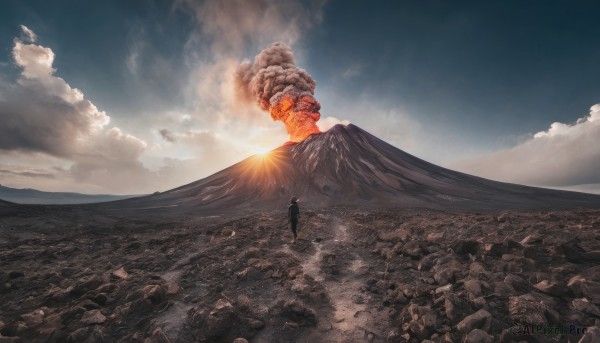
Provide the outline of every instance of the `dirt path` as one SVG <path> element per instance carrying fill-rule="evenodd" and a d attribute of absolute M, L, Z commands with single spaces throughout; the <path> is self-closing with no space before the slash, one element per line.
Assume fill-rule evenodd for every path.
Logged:
<path fill-rule="evenodd" d="M 160 315 L 155 318 L 155 325 L 163 330 L 167 337 L 178 337 L 181 331 L 183 330 L 185 322 L 188 316 L 188 312 L 193 306 L 192 304 L 178 300 L 172 300 L 167 308 Z M 167 271 L 161 274 L 161 278 L 169 284 L 179 284 L 184 271 L 184 266 L 188 265 L 192 259 L 201 254 L 199 252 L 204 244 L 203 243 L 204 237 L 200 238 L 197 238 L 189 252 L 182 257 Z"/>
<path fill-rule="evenodd" d="M 330 218 L 329 223 L 317 231 L 308 229 L 300 244 L 291 246 L 287 245 L 281 249 L 287 253 L 291 253 L 302 261 L 301 266 L 304 274 L 308 275 L 323 286 L 334 309 L 333 313 L 319 313 L 320 327 L 329 342 L 372 342 L 385 341 L 385 331 L 379 328 L 389 328 L 388 320 L 389 315 L 378 310 L 380 301 L 373 298 L 371 293 L 365 291 L 365 278 L 377 267 L 370 262 L 370 253 L 353 246 L 352 223 L 344 221 L 338 218 Z M 297 248 L 308 243 L 315 249 Z"/>

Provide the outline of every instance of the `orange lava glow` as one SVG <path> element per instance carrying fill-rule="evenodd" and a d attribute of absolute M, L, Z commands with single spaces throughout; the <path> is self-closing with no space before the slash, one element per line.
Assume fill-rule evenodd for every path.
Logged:
<path fill-rule="evenodd" d="M 285 124 L 287 132 L 290 136 L 290 141 L 295 142 L 301 142 L 313 134 L 320 133 L 316 123 L 320 118 L 320 105 L 315 98 L 309 95 L 301 95 L 291 92 L 282 95 L 275 104 L 270 107 L 270 112 L 273 119 L 281 121 Z"/>

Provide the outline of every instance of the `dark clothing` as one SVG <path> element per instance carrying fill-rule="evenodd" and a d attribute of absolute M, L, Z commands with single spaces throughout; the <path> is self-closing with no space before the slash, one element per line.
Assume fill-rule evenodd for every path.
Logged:
<path fill-rule="evenodd" d="M 297 202 L 294 202 L 290 204 L 288 210 L 288 217 L 289 221 L 298 221 L 299 209 Z"/>
<path fill-rule="evenodd" d="M 297 203 L 296 202 L 292 202 L 289 207 L 288 210 L 288 218 L 290 223 L 291 229 L 295 239 L 297 236 L 297 228 L 299 212 L 299 207 Z"/>
<path fill-rule="evenodd" d="M 291 230 L 292 230 L 294 237 L 295 239 L 297 236 L 297 227 L 298 221 L 290 221 Z"/>

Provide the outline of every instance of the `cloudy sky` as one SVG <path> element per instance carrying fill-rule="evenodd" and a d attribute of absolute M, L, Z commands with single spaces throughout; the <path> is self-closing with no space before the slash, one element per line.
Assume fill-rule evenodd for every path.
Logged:
<path fill-rule="evenodd" d="M 26 1 L 10 0 L 0 3 L 0 184 L 13 187 L 92 193 L 135 194 L 166 190 L 204 177 L 257 152 L 279 146 L 288 139 L 282 123 L 274 121 L 257 107 L 235 100 L 233 72 L 243 60 L 250 59 L 274 41 L 284 42 L 294 48 L 297 65 L 307 70 L 317 82 L 315 95 L 322 105 L 323 126 L 345 119 L 418 157 L 449 168 L 501 181 L 600 193 L 600 25 L 596 25 L 600 5 L 594 1 L 424 1 L 262 0 L 200 1 L 184 0 Z"/>

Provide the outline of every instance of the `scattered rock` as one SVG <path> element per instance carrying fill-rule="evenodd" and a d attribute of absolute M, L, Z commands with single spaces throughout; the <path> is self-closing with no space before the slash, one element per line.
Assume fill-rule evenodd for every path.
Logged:
<path fill-rule="evenodd" d="M 509 313 L 512 320 L 517 323 L 537 325 L 547 325 L 548 321 L 545 315 L 546 306 L 530 294 L 527 294 L 519 296 L 514 296 L 509 298 Z"/>
<path fill-rule="evenodd" d="M 466 316 L 471 312 L 471 308 L 467 302 L 463 299 L 452 293 L 448 293 L 445 297 L 445 301 L 444 304 L 446 316 L 451 324 L 455 324 L 462 320 Z"/>
<path fill-rule="evenodd" d="M 486 332 L 480 329 L 475 329 L 473 330 L 467 334 L 463 342 L 466 343 L 493 343 L 494 341 L 494 337 L 490 335 Z"/>
<path fill-rule="evenodd" d="M 600 342 L 600 327 L 596 326 L 592 327 L 587 328 L 586 332 L 579 341 L 578 343 L 595 343 Z"/>
<path fill-rule="evenodd" d="M 464 283 L 464 287 L 468 294 L 469 299 L 473 299 L 478 297 L 482 294 L 481 283 L 479 280 L 469 280 Z"/>
<path fill-rule="evenodd" d="M 587 315 L 593 316 L 599 318 L 600 318 L 600 309 L 595 305 L 591 303 L 587 300 L 587 299 L 584 298 L 580 299 L 574 299 L 571 303 L 571 308 L 575 310 L 586 314 Z"/>
<path fill-rule="evenodd" d="M 486 243 L 488 244 L 484 244 L 484 251 L 487 255 L 494 256 L 500 256 L 505 252 L 503 243 Z"/>
<path fill-rule="evenodd" d="M 460 331 L 464 333 L 470 332 L 475 329 L 480 329 L 486 332 L 490 331 L 492 316 L 488 311 L 482 309 L 466 317 L 461 321 L 457 324 L 456 328 Z"/>
<path fill-rule="evenodd" d="M 435 294 L 441 294 L 449 292 L 451 292 L 453 288 L 452 284 L 446 284 L 445 286 L 441 286 L 435 289 Z"/>
<path fill-rule="evenodd" d="M 105 322 L 107 318 L 98 310 L 94 310 L 88 311 L 84 313 L 81 319 L 81 323 L 85 325 L 101 324 Z"/>
<path fill-rule="evenodd" d="M 504 283 L 511 286 L 515 290 L 520 293 L 524 292 L 528 292 L 530 287 L 528 282 L 526 281 L 522 278 L 516 275 L 512 274 L 507 274 L 505 278 L 504 279 Z"/>
<path fill-rule="evenodd" d="M 540 235 L 536 234 L 532 234 L 525 237 L 520 243 L 522 245 L 529 245 L 542 242 L 543 237 Z"/>
<path fill-rule="evenodd" d="M 472 240 L 462 240 L 453 245 L 453 249 L 457 254 L 464 255 L 470 254 L 473 255 L 477 254 L 477 253 L 479 249 L 479 242 Z"/>
<path fill-rule="evenodd" d="M 596 304 L 600 304 L 600 283 L 593 281 L 587 280 L 581 275 L 575 275 L 568 281 L 567 286 L 568 290 L 576 297 L 585 297 L 592 302 Z"/>
<path fill-rule="evenodd" d="M 82 343 L 85 341 L 89 334 L 90 329 L 88 328 L 81 328 L 74 331 L 69 335 L 68 334 L 67 342 L 70 343 Z"/>
<path fill-rule="evenodd" d="M 316 312 L 306 304 L 299 300 L 288 300 L 283 305 L 283 312 L 282 314 L 297 323 L 301 325 L 308 325 L 313 326 L 317 324 L 317 319 Z"/>
<path fill-rule="evenodd" d="M 234 324 L 236 317 L 233 306 L 228 300 L 223 299 L 219 299 L 215 305 L 212 311 L 210 312 L 206 321 L 206 335 L 210 337 L 217 337 L 222 335 L 226 333 L 231 327 Z"/>
<path fill-rule="evenodd" d="M 413 258 L 417 258 L 421 256 L 422 250 L 420 246 L 420 242 L 417 240 L 414 240 L 407 242 L 400 250 L 401 253 L 405 255 L 409 256 Z"/>
<path fill-rule="evenodd" d="M 423 257 L 419 262 L 418 267 L 417 265 L 417 270 L 422 271 L 427 271 L 431 269 L 434 266 L 436 257 L 435 258 L 434 254 L 430 254 Z"/>
<path fill-rule="evenodd" d="M 181 291 L 181 288 L 179 284 L 175 282 L 172 282 L 168 284 L 166 292 L 168 295 L 172 295 L 177 294 Z"/>
<path fill-rule="evenodd" d="M 144 343 L 172 343 L 160 328 L 156 328 L 152 333 L 152 335 L 144 340 Z"/>
<path fill-rule="evenodd" d="M 454 282 L 455 271 L 454 269 L 444 268 L 434 274 L 434 280 L 438 283 L 436 284 L 443 285 L 447 284 L 450 282 Z"/>
<path fill-rule="evenodd" d="M 44 320 L 45 314 L 44 310 L 40 309 L 39 309 L 32 312 L 21 315 L 21 317 L 25 322 L 28 326 L 35 326 L 41 324 Z"/>
<path fill-rule="evenodd" d="M 90 297 L 89 299 L 102 306 L 105 305 L 108 299 L 107 294 L 105 293 L 100 293 Z"/>
<path fill-rule="evenodd" d="M 516 295 L 516 291 L 515 290 L 511 285 L 506 283 L 507 282 L 496 282 L 494 285 L 494 293 L 502 297 L 508 297 Z"/>
<path fill-rule="evenodd" d="M 143 288 L 144 298 L 149 300 L 155 305 L 162 303 L 165 300 L 166 296 L 166 292 L 164 288 L 162 286 L 158 285 L 148 285 Z"/>
<path fill-rule="evenodd" d="M 126 280 L 129 278 L 129 274 L 125 271 L 124 267 L 120 267 L 120 268 L 112 272 L 111 276 L 112 275 L 118 278 Z"/>
<path fill-rule="evenodd" d="M 426 241 L 430 243 L 437 242 L 441 241 L 444 237 L 445 235 L 444 231 L 438 231 L 436 232 L 432 232 L 427 235 L 426 240 Z"/>
<path fill-rule="evenodd" d="M 558 284 L 550 281 L 548 280 L 544 280 L 534 285 L 535 288 L 542 292 L 558 297 L 564 294 L 566 290 L 564 286 Z"/>
<path fill-rule="evenodd" d="M 503 245 L 506 249 L 510 251 L 515 250 L 522 250 L 523 248 L 523 247 L 520 243 L 516 242 L 510 238 L 508 237 L 506 237 L 503 241 Z"/>

